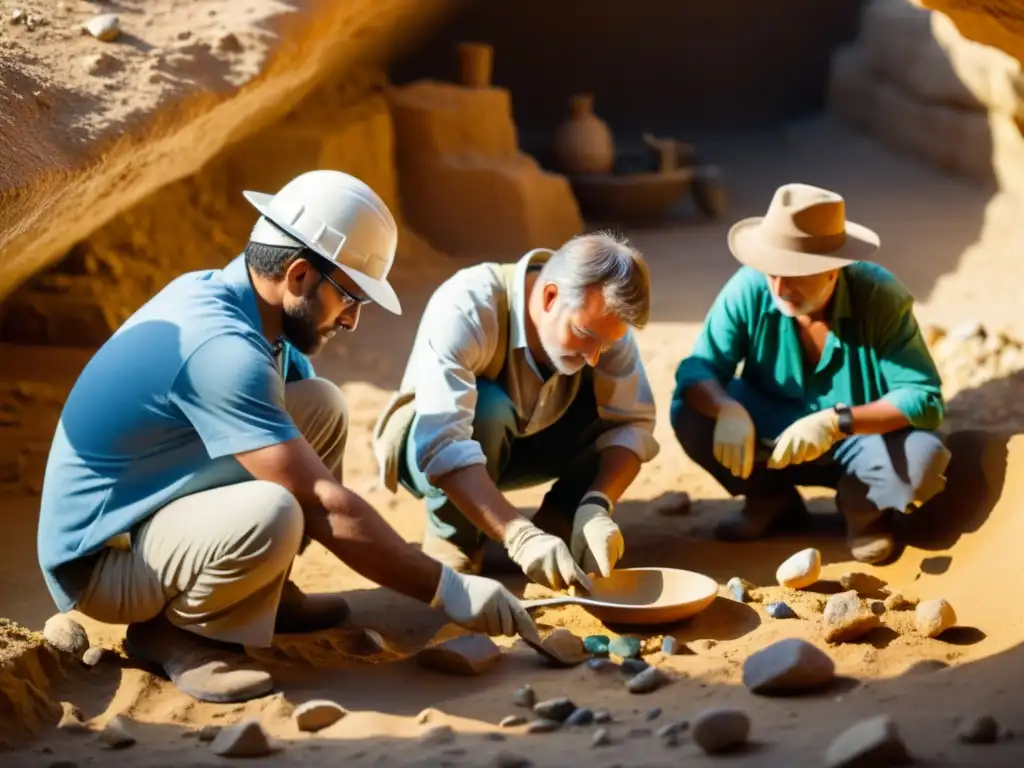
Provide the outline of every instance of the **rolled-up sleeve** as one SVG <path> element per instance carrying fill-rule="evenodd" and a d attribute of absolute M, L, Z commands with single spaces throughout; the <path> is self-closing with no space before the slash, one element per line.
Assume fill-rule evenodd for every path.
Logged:
<path fill-rule="evenodd" d="M 633 333 L 630 331 L 621 341 L 600 357 L 593 375 L 595 395 L 599 418 L 614 425 L 599 435 L 595 445 L 598 451 L 614 446 L 630 449 L 642 462 L 648 462 L 659 453 L 659 445 L 654 436 L 656 413 L 653 395 Z"/>
<path fill-rule="evenodd" d="M 484 369 L 494 353 L 497 342 L 498 322 L 495 310 L 485 303 L 473 302 L 473 295 L 463 290 L 439 290 L 432 298 L 424 312 L 414 351 L 415 403 L 416 417 L 409 437 L 413 444 L 416 465 L 432 485 L 441 477 L 455 470 L 487 461 L 482 449 L 472 436 L 477 399 L 476 372 Z"/>
<path fill-rule="evenodd" d="M 889 402 L 905 415 L 911 426 L 919 429 L 936 430 L 944 419 L 945 406 L 941 388 L 941 379 L 913 313 L 913 301 L 908 295 L 895 302 L 889 296 L 891 307 L 877 307 L 881 328 L 877 350 L 880 372 L 886 386 L 886 393 L 882 399 Z"/>

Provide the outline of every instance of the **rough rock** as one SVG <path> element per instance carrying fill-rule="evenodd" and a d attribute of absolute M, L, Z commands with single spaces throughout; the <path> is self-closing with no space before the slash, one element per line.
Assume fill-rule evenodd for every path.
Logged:
<path fill-rule="evenodd" d="M 574 665 L 582 663 L 588 659 L 589 655 L 584 645 L 584 641 L 567 629 L 561 627 L 554 630 L 542 640 L 542 646 L 563 664 L 568 665 Z"/>
<path fill-rule="evenodd" d="M 535 692 L 530 685 L 526 684 L 517 689 L 513 694 L 513 702 L 516 706 L 529 708 L 533 708 L 536 702 L 536 696 Z"/>
<path fill-rule="evenodd" d="M 854 590 L 833 595 L 827 602 L 823 616 L 823 634 L 826 641 L 832 643 L 839 643 L 852 641 L 881 625 L 879 617 L 867 607 Z"/>
<path fill-rule="evenodd" d="M 59 650 L 80 659 L 89 648 L 89 641 L 87 633 L 82 625 L 65 614 L 56 614 L 46 621 L 43 628 L 43 636 L 47 643 Z"/>
<path fill-rule="evenodd" d="M 994 743 L 998 740 L 1000 729 L 996 720 L 990 714 L 966 718 L 960 723 L 957 732 L 957 737 L 960 742 L 971 744 L 989 744 Z"/>
<path fill-rule="evenodd" d="M 765 611 L 774 619 L 797 619 L 799 617 L 791 607 L 785 602 L 778 601 L 765 604 Z"/>
<path fill-rule="evenodd" d="M 742 677 L 744 685 L 753 693 L 765 695 L 781 695 L 822 688 L 833 680 L 835 672 L 834 662 L 828 654 L 806 641 L 798 638 L 788 638 L 779 641 L 750 655 L 743 664 Z"/>
<path fill-rule="evenodd" d="M 652 692 L 662 687 L 671 681 L 669 676 L 657 667 L 649 666 L 630 679 L 626 684 L 627 689 L 630 693 L 637 694 L 644 694 Z"/>
<path fill-rule="evenodd" d="M 662 713 L 662 709 L 659 707 L 653 707 L 645 712 L 644 716 L 645 720 L 651 721 L 657 719 Z"/>
<path fill-rule="evenodd" d="M 957 623 L 957 616 L 952 606 L 945 599 L 939 598 L 920 602 L 915 611 L 915 626 L 919 634 L 929 637 L 937 637 Z"/>
<path fill-rule="evenodd" d="M 562 725 L 561 721 L 544 718 L 540 718 L 530 722 L 527 726 L 527 732 L 532 734 L 535 733 L 549 733 L 560 729 Z"/>
<path fill-rule="evenodd" d="M 827 749 L 824 762 L 826 768 L 895 768 L 912 764 L 912 760 L 903 742 L 896 724 L 889 715 L 879 715 L 858 722 L 836 737 Z"/>
<path fill-rule="evenodd" d="M 585 726 L 594 722 L 594 714 L 592 710 L 588 708 L 582 707 L 576 709 L 569 717 L 565 719 L 564 724 L 571 726 Z"/>
<path fill-rule="evenodd" d="M 455 734 L 452 728 L 448 725 L 441 724 L 428 727 L 422 732 L 418 739 L 421 744 L 434 746 L 452 743 L 455 739 Z"/>
<path fill-rule="evenodd" d="M 271 754 L 276 750 L 272 746 L 266 733 L 258 721 L 254 720 L 248 720 L 222 728 L 213 739 L 210 745 L 210 750 L 216 754 L 225 757 L 263 757 Z"/>
<path fill-rule="evenodd" d="M 727 588 L 734 599 L 740 602 L 752 602 L 752 593 L 756 586 L 752 583 L 739 577 L 732 577 L 727 583 Z"/>
<path fill-rule="evenodd" d="M 106 654 L 106 649 L 102 647 L 91 647 L 82 654 L 82 664 L 89 667 L 95 667 L 102 661 Z"/>
<path fill-rule="evenodd" d="M 417 661 L 422 666 L 439 671 L 455 674 L 474 676 L 484 674 L 502 659 L 501 649 L 485 634 L 470 634 L 456 637 L 452 639 L 424 649 L 417 654 Z"/>
<path fill-rule="evenodd" d="M 293 713 L 293 717 L 296 725 L 300 731 L 309 732 L 315 732 L 333 725 L 347 714 L 346 710 L 341 706 L 333 701 L 320 699 L 308 701 L 296 707 Z"/>
<path fill-rule="evenodd" d="M 741 710 L 730 708 L 711 708 L 699 712 L 693 720 L 690 730 L 691 738 L 707 754 L 718 754 L 731 751 L 745 744 L 750 734 L 751 724 L 749 716 Z"/>
<path fill-rule="evenodd" d="M 546 719 L 562 722 L 575 712 L 577 707 L 569 698 L 563 697 L 545 700 L 534 704 L 533 711 L 540 717 Z"/>
<path fill-rule="evenodd" d="M 130 719 L 122 715 L 118 715 L 110 719 L 101 732 L 100 738 L 105 747 L 112 749 L 118 749 L 127 747 L 136 743 L 136 737 L 131 733 Z"/>
<path fill-rule="evenodd" d="M 121 31 L 120 18 L 115 14 L 101 14 L 92 18 L 84 24 L 84 28 L 87 32 L 97 39 L 104 42 L 110 42 L 116 39 L 120 35 Z"/>
<path fill-rule="evenodd" d="M 802 589 L 810 586 L 818 581 L 821 571 L 821 554 L 817 549 L 808 548 L 796 553 L 783 562 L 777 569 L 776 578 L 779 584 L 784 587 L 794 589 Z"/>

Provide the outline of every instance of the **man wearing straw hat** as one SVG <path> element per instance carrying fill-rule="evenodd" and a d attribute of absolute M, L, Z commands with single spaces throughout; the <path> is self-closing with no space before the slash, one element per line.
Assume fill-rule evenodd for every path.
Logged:
<path fill-rule="evenodd" d="M 894 550 L 893 515 L 909 512 L 943 489 L 949 453 L 936 433 L 945 412 L 939 376 L 914 316 L 912 295 L 888 270 L 868 260 L 879 248 L 879 235 L 862 225 L 846 220 L 844 199 L 834 192 L 803 184 L 786 184 L 777 190 L 765 216 L 744 219 L 733 226 L 728 236 L 729 249 L 741 265 L 715 300 L 691 355 L 679 364 L 671 407 L 672 428 L 685 451 L 732 495 L 746 497 L 742 510 L 719 524 L 715 535 L 726 540 L 752 540 L 807 514 L 796 486 L 831 486 L 846 522 L 849 547 L 855 560 L 871 563 L 886 560 Z"/>

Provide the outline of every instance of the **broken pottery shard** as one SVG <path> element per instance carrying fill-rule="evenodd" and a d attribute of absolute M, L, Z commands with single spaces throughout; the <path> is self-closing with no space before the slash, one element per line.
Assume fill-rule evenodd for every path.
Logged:
<path fill-rule="evenodd" d="M 87 633 L 80 623 L 64 614 L 56 614 L 46 621 L 43 630 L 43 635 L 46 642 L 54 648 L 80 659 L 89 647 L 89 641 Z"/>
<path fill-rule="evenodd" d="M 102 14 L 94 17 L 87 22 L 84 27 L 92 36 L 101 41 L 108 42 L 117 38 L 121 31 L 120 22 L 119 17 L 115 14 Z"/>
<path fill-rule="evenodd" d="M 136 738 L 131 734 L 129 723 L 129 719 L 121 715 L 117 715 L 108 722 L 101 733 L 100 739 L 106 747 L 112 749 L 118 749 L 130 746 L 136 743 Z"/>
<path fill-rule="evenodd" d="M 712 708 L 701 711 L 694 719 L 690 731 L 691 739 L 707 754 L 718 754 L 738 748 L 747 742 L 751 727 L 750 717 L 743 710 L 727 708 Z"/>
<path fill-rule="evenodd" d="M 940 598 L 921 602 L 915 610 L 915 625 L 918 632 L 927 637 L 936 637 L 955 625 L 957 621 L 957 617 L 953 607 L 944 599 Z"/>
<path fill-rule="evenodd" d="M 305 732 L 315 732 L 332 725 L 347 714 L 345 709 L 336 703 L 328 700 L 313 700 L 304 703 L 295 709 L 293 716 L 298 729 Z"/>
<path fill-rule="evenodd" d="M 823 617 L 823 627 L 824 637 L 827 642 L 838 643 L 853 641 L 881 625 L 879 617 L 866 606 L 856 592 L 851 590 L 833 595 L 827 602 Z"/>
<path fill-rule="evenodd" d="M 835 667 L 833 660 L 822 650 L 799 638 L 789 638 L 777 642 L 752 654 L 743 664 L 742 676 L 744 685 L 753 693 L 764 695 L 781 695 L 817 689 L 829 684 L 834 679 Z"/>
<path fill-rule="evenodd" d="M 218 755 L 226 757 L 260 757 L 272 754 L 275 749 L 270 745 L 267 735 L 258 721 L 250 720 L 222 728 L 213 740 L 210 746 L 211 751 Z"/>
<path fill-rule="evenodd" d="M 782 563 L 777 569 L 776 576 L 778 583 L 784 587 L 794 589 L 803 589 L 817 582 L 821 571 L 821 554 L 817 549 L 807 548 L 796 553 Z"/>
<path fill-rule="evenodd" d="M 584 645 L 584 641 L 565 628 L 557 628 L 548 635 L 542 642 L 543 649 L 553 656 L 561 663 L 568 666 L 579 665 L 589 658 L 589 654 Z"/>
<path fill-rule="evenodd" d="M 643 694 L 652 692 L 667 684 L 670 680 L 667 674 L 663 672 L 657 667 L 649 666 L 629 680 L 626 685 L 629 692 L 635 694 Z"/>
<path fill-rule="evenodd" d="M 909 765 L 913 762 L 901 738 L 895 723 L 889 715 L 878 715 L 856 723 L 838 736 L 827 749 L 824 761 L 826 768 L 896 768 Z"/>
<path fill-rule="evenodd" d="M 417 660 L 422 666 L 444 672 L 471 676 L 483 674 L 494 666 L 502 658 L 500 649 L 488 636 L 480 634 L 471 634 L 457 637 L 432 647 L 421 650 L 417 655 Z"/>

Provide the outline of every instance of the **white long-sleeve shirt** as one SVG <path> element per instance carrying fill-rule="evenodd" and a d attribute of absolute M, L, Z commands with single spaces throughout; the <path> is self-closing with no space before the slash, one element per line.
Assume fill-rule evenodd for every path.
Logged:
<path fill-rule="evenodd" d="M 500 272 L 483 263 L 460 270 L 438 288 L 425 308 L 400 389 L 415 392 L 416 419 L 408 439 L 413 441 L 415 463 L 431 483 L 455 470 L 487 461 L 480 446 L 471 436 L 477 399 L 476 379 L 487 367 L 499 344 L 499 295 L 505 288 Z M 660 449 L 653 435 L 655 423 L 655 403 L 632 330 L 600 357 L 591 373 L 599 418 L 614 425 L 600 435 L 596 443 L 597 450 L 619 445 L 634 452 L 643 463 L 652 460 Z M 517 263 L 507 304 L 509 312 L 507 358 L 504 384 L 517 412 L 519 436 L 530 436 L 559 420 L 576 397 L 582 377 L 556 374 L 544 380 L 527 346 L 525 281 L 528 267 L 544 264 L 551 251 L 537 250 L 524 255 Z"/>

